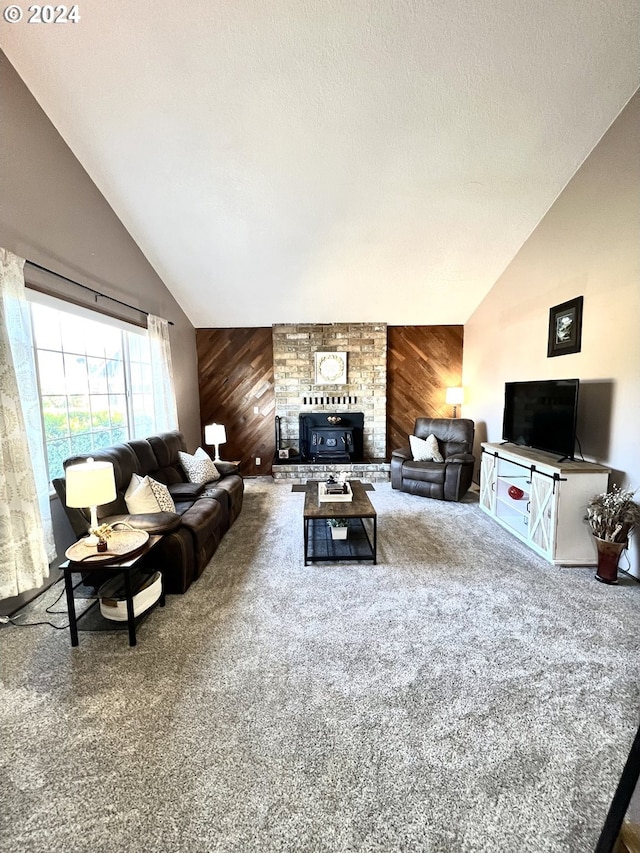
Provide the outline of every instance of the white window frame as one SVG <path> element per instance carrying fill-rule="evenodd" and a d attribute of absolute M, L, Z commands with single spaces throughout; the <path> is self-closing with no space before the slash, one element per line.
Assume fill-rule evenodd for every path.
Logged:
<path fill-rule="evenodd" d="M 101 313 L 34 290 L 27 290 L 30 306 L 41 305 L 84 320 L 115 328 L 120 332 L 120 339 L 126 412 L 126 422 L 122 441 L 145 437 L 154 433 L 153 389 L 151 384 L 150 353 L 148 360 L 139 363 L 146 366 L 149 382 L 147 394 L 143 395 L 138 391 L 133 392 L 132 369 L 132 357 L 130 349 L 130 335 L 134 334 L 145 338 L 148 346 L 147 329 L 131 323 L 113 318 Z M 37 335 L 34 322 L 34 357 L 37 377 L 47 468 L 50 479 L 61 476 L 63 471 L 50 469 L 49 445 L 53 440 L 47 440 L 40 376 Z M 69 449 L 62 458 L 112 445 L 114 441 L 109 440 L 107 444 L 90 442 L 92 446 L 86 450 L 71 450 L 72 433 L 68 430 Z M 99 432 L 91 425 L 86 433 L 75 433 L 93 437 Z M 67 398 L 67 411 L 69 398 L 75 395 L 65 388 L 65 393 L 60 395 Z M 50 352 L 60 353 L 64 361 L 65 350 L 50 349 Z M 144 405 L 144 396 L 149 397 L 149 406 Z M 142 418 L 147 425 L 143 427 L 138 427 Z M 112 435 L 114 428 L 112 423 L 108 429 Z M 88 391 L 87 395 L 91 401 L 93 395 Z M 111 396 L 107 390 L 107 397 Z"/>

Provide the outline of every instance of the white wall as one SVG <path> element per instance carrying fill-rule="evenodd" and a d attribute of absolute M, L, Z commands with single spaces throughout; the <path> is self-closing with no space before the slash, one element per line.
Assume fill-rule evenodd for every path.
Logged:
<path fill-rule="evenodd" d="M 179 422 L 189 445 L 194 448 L 201 440 L 195 330 L 178 304 L 19 77 L 4 55 L 0 52 L 2 131 L 0 154 L 0 184 L 3 188 L 0 209 L 0 245 L 16 254 L 117 299 L 172 321 L 170 333 Z M 65 290 L 59 279 L 48 277 L 50 284 Z M 41 283 L 42 277 L 33 275 L 34 284 Z"/>
<path fill-rule="evenodd" d="M 640 487 L 640 149 L 640 93 L 636 93 L 466 324 L 462 374 L 468 400 L 463 413 L 477 422 L 477 440 L 500 441 L 505 381 L 576 377 L 581 380 L 578 434 L 585 458 L 611 466 L 611 482 L 631 488 Z M 547 359 L 549 308 L 583 294 L 584 304 L 581 352 Z M 640 576 L 640 550 L 635 542 L 630 552 L 633 573 Z"/>

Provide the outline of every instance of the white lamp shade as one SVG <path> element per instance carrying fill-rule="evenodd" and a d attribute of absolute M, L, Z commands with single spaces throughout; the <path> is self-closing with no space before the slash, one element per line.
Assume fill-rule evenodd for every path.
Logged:
<path fill-rule="evenodd" d="M 66 502 L 69 507 L 93 507 L 111 502 L 116 499 L 116 488 L 113 463 L 105 461 L 96 461 L 89 457 L 87 462 L 69 466 L 65 471 L 66 489 Z"/>
<path fill-rule="evenodd" d="M 446 390 L 446 396 L 445 400 L 447 405 L 458 406 L 464 402 L 464 389 L 461 385 L 457 387 L 448 387 Z"/>
<path fill-rule="evenodd" d="M 209 445 L 217 445 L 226 443 L 226 433 L 224 425 L 215 423 L 205 426 L 205 443 Z"/>

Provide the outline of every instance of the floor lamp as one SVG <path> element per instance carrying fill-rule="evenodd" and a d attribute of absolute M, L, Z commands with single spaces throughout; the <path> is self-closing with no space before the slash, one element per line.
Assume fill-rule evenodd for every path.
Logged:
<path fill-rule="evenodd" d="M 448 387 L 446 390 L 446 396 L 445 400 L 446 404 L 453 406 L 453 417 L 457 418 L 457 407 L 462 405 L 464 398 L 464 388 L 460 385 L 455 387 Z"/>

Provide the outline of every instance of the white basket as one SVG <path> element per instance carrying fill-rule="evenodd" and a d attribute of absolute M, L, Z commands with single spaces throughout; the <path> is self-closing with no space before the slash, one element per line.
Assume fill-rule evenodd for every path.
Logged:
<path fill-rule="evenodd" d="M 116 621 L 127 621 L 127 606 L 123 583 L 121 588 L 119 587 L 112 592 L 105 583 L 98 592 L 100 599 L 100 612 L 105 618 Z M 138 592 L 133 595 L 134 618 L 143 613 L 159 599 L 162 593 L 162 577 L 160 572 L 155 572 Z M 106 592 L 109 597 L 104 594 Z"/>

